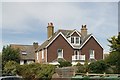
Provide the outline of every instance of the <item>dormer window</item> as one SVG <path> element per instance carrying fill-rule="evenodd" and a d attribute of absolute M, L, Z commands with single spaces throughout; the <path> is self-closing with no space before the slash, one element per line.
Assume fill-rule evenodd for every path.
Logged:
<path fill-rule="evenodd" d="M 71 43 L 75 44 L 74 43 L 74 37 L 71 37 Z"/>
<path fill-rule="evenodd" d="M 76 37 L 76 44 L 79 44 L 80 40 L 79 41 L 79 37 Z"/>
<path fill-rule="evenodd" d="M 74 38 L 72 35 L 71 39 L 71 43 L 74 45 L 79 45 L 80 43 L 80 37 L 78 37 L 74 36 Z"/>
<path fill-rule="evenodd" d="M 25 55 L 28 53 L 26 51 L 22 51 L 22 54 Z"/>

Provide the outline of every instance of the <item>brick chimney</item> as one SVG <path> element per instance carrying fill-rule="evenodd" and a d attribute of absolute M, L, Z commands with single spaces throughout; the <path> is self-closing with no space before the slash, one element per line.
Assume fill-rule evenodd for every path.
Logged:
<path fill-rule="evenodd" d="M 81 33 L 84 38 L 87 34 L 87 30 L 86 25 L 82 25 L 81 32 Z"/>
<path fill-rule="evenodd" d="M 34 41 L 33 46 L 36 50 L 38 48 L 38 44 L 39 43 L 35 42 Z"/>
<path fill-rule="evenodd" d="M 48 23 L 47 30 L 47 34 L 49 39 L 54 33 L 54 28 L 53 23 Z"/>

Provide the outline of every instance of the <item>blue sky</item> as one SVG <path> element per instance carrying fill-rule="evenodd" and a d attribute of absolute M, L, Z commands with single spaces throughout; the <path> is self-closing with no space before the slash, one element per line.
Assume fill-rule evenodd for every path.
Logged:
<path fill-rule="evenodd" d="M 118 31 L 118 3 L 116 2 L 3 2 L 2 5 L 2 43 L 3 45 L 12 44 L 32 44 L 33 42 L 37 42 L 40 44 L 42 44 L 47 38 L 47 26 L 48 22 L 53 22 L 55 27 L 55 31 L 57 31 L 59 29 L 76 29 L 80 31 L 81 27 L 82 24 L 86 24 L 88 29 L 88 33 L 92 33 L 98 40 L 102 45 L 104 49 L 105 52 L 109 51 L 109 49 L 107 39 L 114 35 L 117 35 Z M 2 48 L 2 46 L 0 46 L 1 50 Z"/>

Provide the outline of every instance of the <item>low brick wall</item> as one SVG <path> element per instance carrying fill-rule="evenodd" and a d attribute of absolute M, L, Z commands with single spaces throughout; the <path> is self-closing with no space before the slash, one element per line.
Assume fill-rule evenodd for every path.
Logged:
<path fill-rule="evenodd" d="M 64 67 L 62 68 L 56 68 L 55 72 L 59 75 L 60 78 L 69 78 L 75 75 L 75 72 L 74 67 Z"/>

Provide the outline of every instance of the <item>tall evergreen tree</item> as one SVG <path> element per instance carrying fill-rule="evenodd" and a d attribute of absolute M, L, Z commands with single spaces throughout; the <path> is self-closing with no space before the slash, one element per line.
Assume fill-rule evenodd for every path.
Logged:
<path fill-rule="evenodd" d="M 106 62 L 110 64 L 111 65 L 115 66 L 116 68 L 116 73 L 120 73 L 120 32 L 117 37 L 113 36 L 113 37 L 110 38 L 112 39 L 108 39 L 108 40 L 110 44 L 109 47 L 110 45 L 110 55 L 106 58 Z"/>
<path fill-rule="evenodd" d="M 19 50 L 17 49 L 10 48 L 12 47 L 10 46 L 6 45 L 8 46 L 4 46 L 2 50 L 2 68 L 4 68 L 4 66 L 6 63 L 6 62 L 10 61 L 14 61 L 18 63 L 19 63 L 20 58 L 19 54 Z"/>

